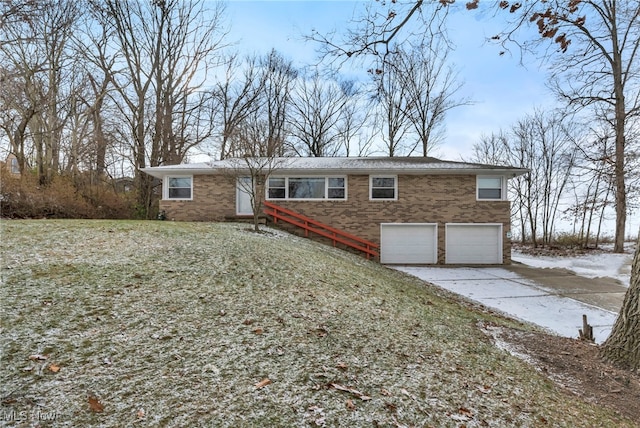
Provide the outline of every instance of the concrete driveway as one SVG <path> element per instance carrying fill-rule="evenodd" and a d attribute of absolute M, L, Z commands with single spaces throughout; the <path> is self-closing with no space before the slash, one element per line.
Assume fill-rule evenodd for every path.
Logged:
<path fill-rule="evenodd" d="M 392 267 L 428 282 L 468 298 L 509 316 L 541 326 L 559 335 L 576 338 L 582 325 L 582 315 L 586 314 L 593 331 L 597 343 L 602 343 L 608 337 L 617 316 L 627 289 L 616 280 L 611 278 L 600 278 L 592 279 L 579 276 L 565 269 L 546 269 L 534 268 L 516 263 L 510 266 L 492 267 L 432 267 L 398 266 Z"/>

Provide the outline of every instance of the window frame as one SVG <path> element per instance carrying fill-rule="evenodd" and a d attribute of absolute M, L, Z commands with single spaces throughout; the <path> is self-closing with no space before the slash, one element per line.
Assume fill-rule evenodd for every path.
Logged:
<path fill-rule="evenodd" d="M 346 175 L 329 175 L 325 176 L 313 175 L 306 175 L 284 176 L 276 175 L 268 178 L 265 190 L 265 199 L 271 201 L 343 201 L 347 200 L 347 187 L 348 179 Z M 324 179 L 324 196 L 321 198 L 291 198 L 289 192 L 289 179 Z M 283 198 L 275 198 L 270 196 L 270 188 L 271 190 L 270 181 L 272 179 L 284 179 L 284 189 L 285 193 Z M 329 189 L 344 189 L 344 197 L 341 198 L 329 197 Z M 329 186 L 330 179 L 336 179 L 334 178 L 343 179 L 343 187 Z M 282 187 L 272 187 L 275 189 L 282 189 Z"/>
<path fill-rule="evenodd" d="M 339 201 L 347 199 L 347 176 L 327 176 L 325 182 L 326 183 L 325 190 L 326 200 L 337 200 Z M 344 193 L 342 198 L 329 197 L 330 191 L 333 189 L 342 189 Z M 332 179 L 342 179 L 343 183 L 341 187 L 339 186 L 331 186 L 330 183 Z"/>
<path fill-rule="evenodd" d="M 498 175 L 476 175 L 476 201 L 503 201 L 507 199 L 506 188 L 506 180 L 504 176 Z M 500 194 L 500 198 L 492 198 L 480 197 L 480 193 L 481 189 L 489 189 L 494 190 L 499 188 L 495 187 L 481 187 L 480 182 L 483 179 L 500 179 L 500 188 L 499 186 Z"/>
<path fill-rule="evenodd" d="M 268 177 L 266 181 L 265 192 L 265 200 L 286 200 L 288 191 L 288 183 L 286 177 L 275 176 L 273 177 Z M 284 191 L 282 198 L 278 197 L 270 197 L 270 191 L 272 188 Z M 283 180 L 285 183 L 281 186 L 277 186 L 271 187 L 270 183 L 272 179 L 277 180 Z"/>
<path fill-rule="evenodd" d="M 182 201 L 193 200 L 193 196 L 194 184 L 193 175 L 172 175 L 166 176 L 163 180 L 163 200 L 178 201 Z M 188 198 L 184 198 L 170 197 L 170 189 L 184 189 L 187 187 L 170 187 L 170 183 L 171 179 L 190 179 L 190 195 Z"/>
<path fill-rule="evenodd" d="M 398 175 L 369 175 L 369 201 L 398 201 Z M 393 198 L 388 198 L 374 197 L 373 192 L 374 188 L 377 189 L 389 189 L 392 187 L 379 187 L 381 186 L 374 187 L 373 183 L 374 179 L 388 179 L 391 178 L 394 180 L 394 184 L 393 188 L 394 194 Z"/>

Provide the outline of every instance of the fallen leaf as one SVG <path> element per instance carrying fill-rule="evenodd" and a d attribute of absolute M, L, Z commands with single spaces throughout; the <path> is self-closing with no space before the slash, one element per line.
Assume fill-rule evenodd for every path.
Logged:
<path fill-rule="evenodd" d="M 486 385 L 482 385 L 477 388 L 480 392 L 486 394 L 490 393 L 492 389 L 491 386 Z"/>
<path fill-rule="evenodd" d="M 271 380 L 268 378 L 264 378 L 263 380 L 255 384 L 255 388 L 258 389 L 260 389 L 266 386 L 271 383 Z"/>
<path fill-rule="evenodd" d="M 466 416 L 470 418 L 473 418 L 474 415 L 472 411 L 464 407 L 460 407 L 458 410 L 458 413 L 462 415 Z"/>
<path fill-rule="evenodd" d="M 259 328 L 254 329 L 253 331 L 254 333 L 259 335 L 263 334 L 264 331 L 263 328 L 257 327 Z"/>
<path fill-rule="evenodd" d="M 56 373 L 60 371 L 60 366 L 55 364 L 50 364 L 48 368 L 51 372 Z"/>
<path fill-rule="evenodd" d="M 95 412 L 99 413 L 104 411 L 104 405 L 94 396 L 88 396 L 88 401 L 90 408 L 93 412 Z"/>
<path fill-rule="evenodd" d="M 347 387 L 336 383 L 332 383 L 328 386 L 332 387 L 337 390 L 351 393 L 352 394 L 364 401 L 369 400 L 372 398 L 368 396 L 357 390 L 353 388 Z"/>
<path fill-rule="evenodd" d="M 34 355 L 30 355 L 29 358 L 30 360 L 39 361 L 43 361 L 48 359 L 48 356 L 39 354 L 32 354 Z"/>
<path fill-rule="evenodd" d="M 347 409 L 351 410 L 355 410 L 355 406 L 352 400 L 351 399 L 347 399 L 346 404 Z"/>

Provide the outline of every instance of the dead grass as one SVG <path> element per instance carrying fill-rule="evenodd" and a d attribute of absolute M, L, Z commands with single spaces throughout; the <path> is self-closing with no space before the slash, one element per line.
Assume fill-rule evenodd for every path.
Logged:
<path fill-rule="evenodd" d="M 421 281 L 350 254 L 278 232 L 256 234 L 245 230 L 245 225 L 157 222 L 75 221 L 4 221 L 2 228 L 1 423 L 8 426 L 231 426 L 432 426 L 436 427 L 519 426 L 635 426 L 609 411 L 574 398 L 523 361 L 494 346 L 478 326 L 484 323 L 511 323 L 457 302 Z"/>

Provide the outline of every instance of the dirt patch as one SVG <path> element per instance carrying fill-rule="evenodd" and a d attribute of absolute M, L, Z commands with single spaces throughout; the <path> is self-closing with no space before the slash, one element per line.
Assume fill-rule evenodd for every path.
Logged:
<path fill-rule="evenodd" d="M 640 375 L 616 367 L 604 361 L 600 355 L 601 346 L 574 339 L 566 338 L 543 333 L 530 332 L 495 326 L 484 326 L 485 331 L 493 337 L 497 345 L 532 364 L 541 372 L 546 374 L 556 383 L 587 402 L 609 408 L 621 415 L 640 422 Z"/>

